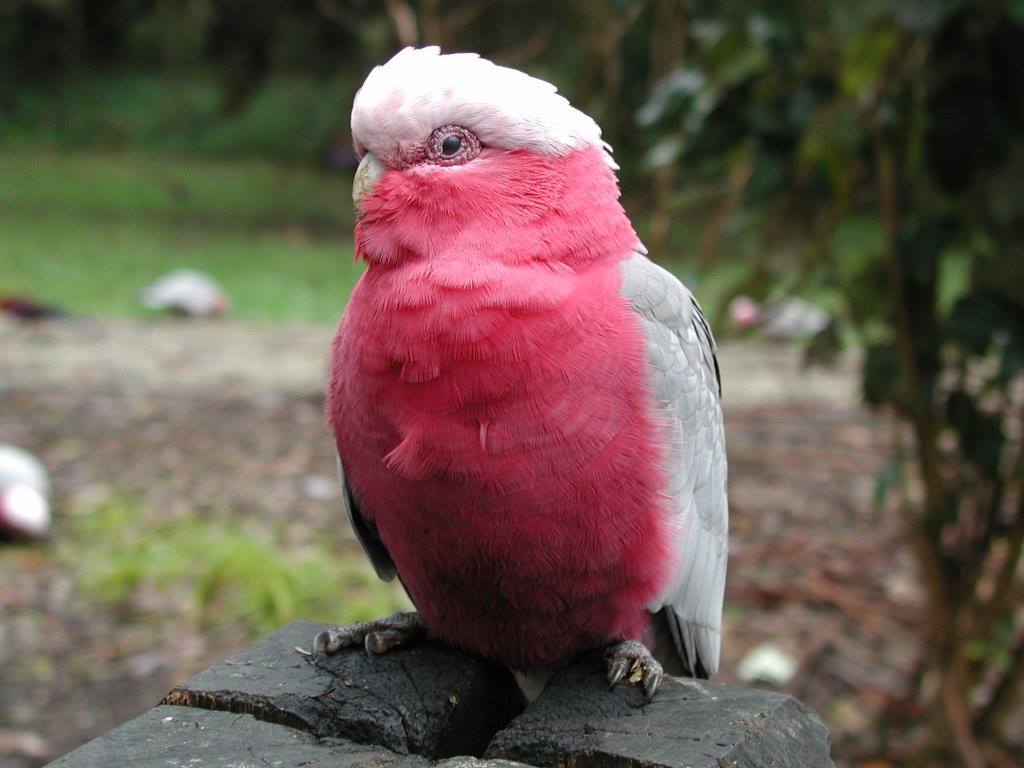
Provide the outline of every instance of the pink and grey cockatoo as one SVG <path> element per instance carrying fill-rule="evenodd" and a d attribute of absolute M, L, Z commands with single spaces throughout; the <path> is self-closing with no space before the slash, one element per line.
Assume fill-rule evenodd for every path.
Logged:
<path fill-rule="evenodd" d="M 352 132 L 360 162 L 352 191 L 357 209 L 356 252 L 368 265 L 344 313 L 334 343 L 327 406 L 352 525 L 381 578 L 398 576 L 418 611 L 323 632 L 313 642 L 314 659 L 358 643 L 377 654 L 425 633 L 521 671 L 551 671 L 587 649 L 604 647 L 611 685 L 628 676 L 653 696 L 669 659 L 671 669 L 705 677 L 717 671 L 727 551 L 726 459 L 715 344 L 695 299 L 675 277 L 649 260 L 620 204 L 615 164 L 594 120 L 577 110 L 548 83 L 470 54 L 443 55 L 432 47 L 404 50 L 371 72 L 353 101 Z M 669 652 L 648 650 L 660 636 Z"/>

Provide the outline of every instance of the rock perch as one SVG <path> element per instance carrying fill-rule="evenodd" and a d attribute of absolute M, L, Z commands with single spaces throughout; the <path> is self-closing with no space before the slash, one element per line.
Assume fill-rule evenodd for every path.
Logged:
<path fill-rule="evenodd" d="M 320 625 L 296 621 L 172 690 L 159 706 L 51 763 L 62 768 L 202 768 L 208 766 L 251 768 L 500 768 L 566 766 L 577 768 L 824 768 L 832 767 L 827 730 L 819 717 L 790 696 L 687 679 L 666 679 L 655 701 L 645 704 L 641 692 L 630 687 L 608 692 L 599 657 L 586 657 L 557 675 L 538 699 L 526 707 L 510 673 L 482 660 L 430 642 L 369 659 L 361 649 L 344 652 L 315 667 L 296 647 L 306 648 Z"/>

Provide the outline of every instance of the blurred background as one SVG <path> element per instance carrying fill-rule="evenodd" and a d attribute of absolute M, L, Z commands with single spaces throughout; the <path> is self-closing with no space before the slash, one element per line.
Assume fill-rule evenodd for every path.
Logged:
<path fill-rule="evenodd" d="M 653 256 L 692 286 L 720 337 L 731 473 L 732 545 L 722 679 L 778 688 L 798 695 L 827 719 L 839 766 L 1024 765 L 1024 577 L 1024 454 L 1024 2 L 1020 0 L 719 0 L 384 0 L 0 0 L 0 445 L 0 630 L 0 767 L 38 766 L 155 704 L 172 684 L 293 617 L 345 622 L 385 614 L 405 604 L 401 593 L 377 581 L 342 521 L 322 403 L 328 339 L 362 266 L 352 261 L 348 109 L 364 74 L 403 45 L 436 43 L 448 50 L 470 50 L 548 79 L 601 123 L 620 163 L 624 202 Z"/>

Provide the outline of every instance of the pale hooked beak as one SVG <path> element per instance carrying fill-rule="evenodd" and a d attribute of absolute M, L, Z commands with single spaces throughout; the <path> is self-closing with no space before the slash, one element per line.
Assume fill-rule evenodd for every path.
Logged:
<path fill-rule="evenodd" d="M 367 152 L 360 162 L 354 177 L 352 191 L 353 202 L 357 213 L 361 213 L 360 203 L 363 197 L 371 193 L 377 182 L 385 169 L 376 155 L 371 152 Z"/>

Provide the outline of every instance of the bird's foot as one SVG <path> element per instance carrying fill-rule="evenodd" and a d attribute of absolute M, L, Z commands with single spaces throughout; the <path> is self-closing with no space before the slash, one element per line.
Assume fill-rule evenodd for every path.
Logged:
<path fill-rule="evenodd" d="M 633 685 L 641 685 L 648 701 L 652 699 L 656 692 L 664 675 L 663 667 L 653 656 L 650 650 L 639 641 L 628 640 L 612 644 L 606 649 L 607 679 L 612 689 L 624 679 Z"/>
<path fill-rule="evenodd" d="M 314 663 L 325 656 L 335 654 L 341 650 L 362 645 L 369 655 L 380 655 L 396 647 L 407 644 L 424 636 L 427 628 L 418 612 L 397 613 L 382 619 L 345 626 L 332 627 L 317 634 L 313 641 L 311 657 Z"/>

